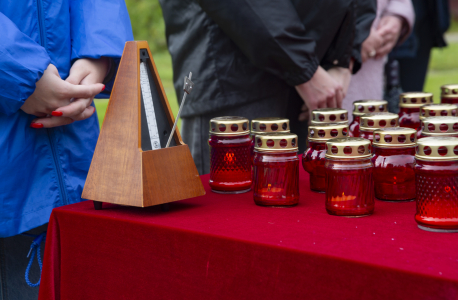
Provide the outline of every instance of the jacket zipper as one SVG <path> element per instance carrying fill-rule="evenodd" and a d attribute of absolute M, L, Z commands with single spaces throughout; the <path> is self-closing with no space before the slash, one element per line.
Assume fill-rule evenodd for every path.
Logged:
<path fill-rule="evenodd" d="M 40 44 L 47 50 L 46 34 L 45 33 L 44 26 L 43 9 L 43 5 L 42 0 L 37 0 L 37 8 L 38 20 L 38 24 L 40 36 Z"/>
<path fill-rule="evenodd" d="M 64 187 L 64 182 L 62 174 L 63 173 L 61 167 L 58 157 L 57 149 L 54 138 L 54 129 L 47 129 L 48 139 L 49 139 L 53 158 L 58 180 L 58 183 L 62 200 L 64 205 L 68 205 L 68 197 L 66 189 Z M 45 49 L 47 52 L 47 47 L 46 36 L 44 28 L 43 5 L 42 0 L 37 0 L 37 5 L 38 23 L 40 38 L 40 43 Z"/>

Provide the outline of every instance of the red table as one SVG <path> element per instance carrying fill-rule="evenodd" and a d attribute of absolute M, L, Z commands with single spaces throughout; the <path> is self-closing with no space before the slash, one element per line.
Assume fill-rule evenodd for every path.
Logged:
<path fill-rule="evenodd" d="M 301 170 L 301 203 L 293 208 L 269 208 L 255 206 L 251 192 L 239 195 L 220 195 L 211 192 L 208 186 L 208 175 L 201 177 L 208 192 L 205 196 L 173 203 L 169 212 L 162 212 L 157 208 L 134 208 L 104 204 L 103 211 L 95 211 L 90 201 L 55 209 L 50 219 L 40 293 L 40 300 L 62 299 L 341 299 L 458 299 L 458 234 L 425 232 L 419 229 L 414 221 L 415 203 L 390 203 L 377 201 L 374 216 L 360 218 L 347 218 L 328 215 L 324 208 L 324 195 L 309 192 L 308 174 Z"/>

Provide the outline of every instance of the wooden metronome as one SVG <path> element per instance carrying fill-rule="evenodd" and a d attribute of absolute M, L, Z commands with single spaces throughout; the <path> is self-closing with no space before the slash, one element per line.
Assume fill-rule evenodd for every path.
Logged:
<path fill-rule="evenodd" d="M 182 140 L 179 131 L 175 130 L 171 146 L 165 147 L 175 121 L 162 85 L 147 42 L 143 41 L 126 42 L 105 117 L 81 198 L 94 201 L 95 209 L 102 209 L 102 202 L 133 206 L 144 207 L 162 204 L 203 195 L 205 191 L 188 147 Z"/>

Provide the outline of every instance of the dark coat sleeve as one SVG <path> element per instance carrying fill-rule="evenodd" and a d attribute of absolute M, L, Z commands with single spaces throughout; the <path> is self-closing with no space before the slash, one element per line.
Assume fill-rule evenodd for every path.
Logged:
<path fill-rule="evenodd" d="M 256 66 L 277 76 L 293 86 L 303 83 L 309 80 L 317 70 L 319 63 L 315 53 L 315 41 L 306 37 L 306 31 L 298 16 L 294 7 L 289 0 L 208 0 L 197 0 L 200 6 L 218 26 L 222 29 L 250 60 Z"/>
<path fill-rule="evenodd" d="M 352 56 L 355 60 L 354 62 L 353 73 L 356 73 L 361 67 L 362 62 L 361 55 L 361 46 L 365 39 L 369 36 L 372 24 L 376 16 L 377 6 L 377 0 L 356 0 L 356 10 L 355 36 L 353 44 Z"/>

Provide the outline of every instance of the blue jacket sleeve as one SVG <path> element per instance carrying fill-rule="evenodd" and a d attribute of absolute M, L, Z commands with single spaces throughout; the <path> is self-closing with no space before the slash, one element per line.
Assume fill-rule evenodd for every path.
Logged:
<path fill-rule="evenodd" d="M 25 101 L 34 91 L 36 87 L 36 83 L 41 77 L 43 73 L 51 62 L 51 60 L 45 49 L 20 31 L 14 23 L 7 17 L 0 12 L 0 31 L 2 36 L 0 39 L 0 114 L 10 115 L 18 111 Z"/>
<path fill-rule="evenodd" d="M 74 61 L 81 58 L 92 58 L 97 59 L 103 56 L 112 58 L 115 63 L 112 67 L 117 68 L 125 46 L 125 42 L 133 40 L 132 30 L 130 20 L 124 0 L 71 0 L 70 8 L 72 49 L 71 60 Z M 114 79 L 111 82 L 106 84 L 108 92 L 111 89 Z"/>

